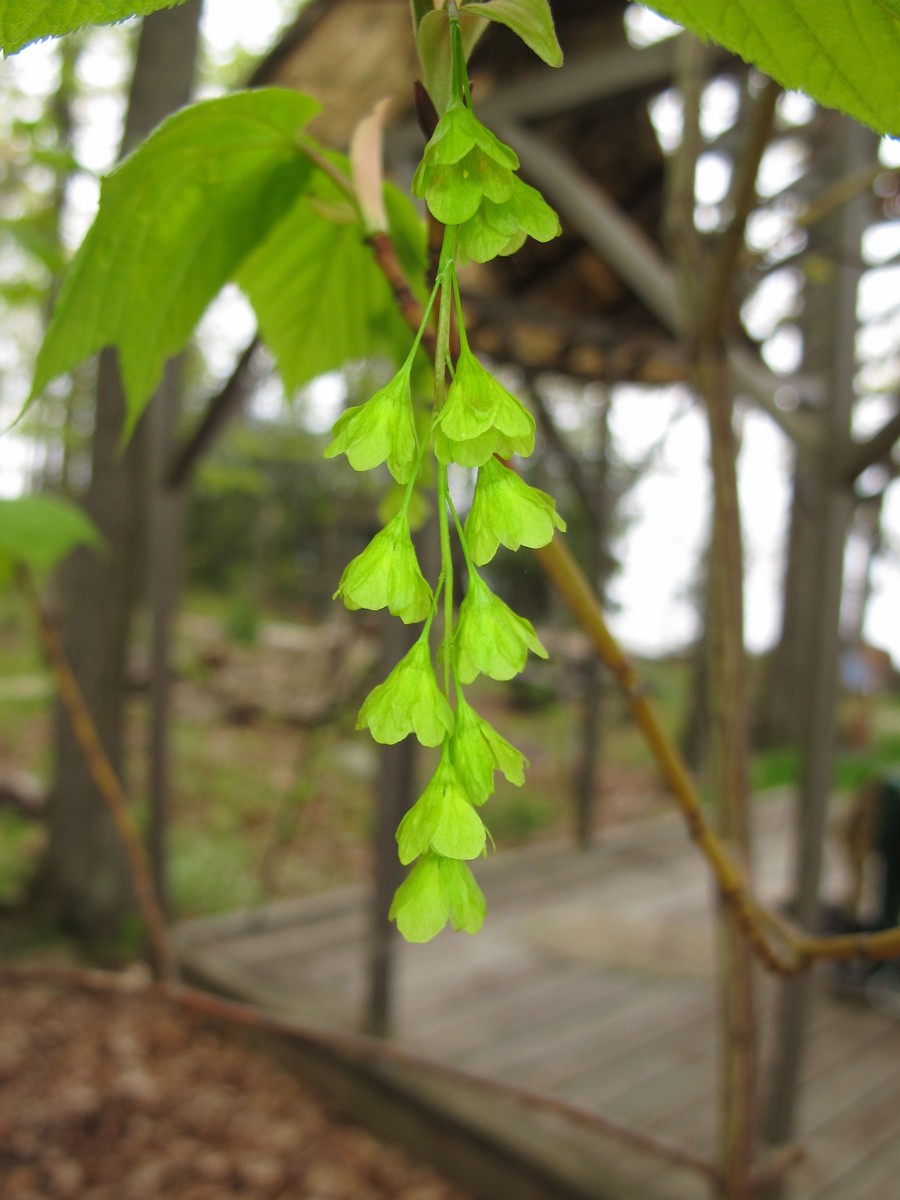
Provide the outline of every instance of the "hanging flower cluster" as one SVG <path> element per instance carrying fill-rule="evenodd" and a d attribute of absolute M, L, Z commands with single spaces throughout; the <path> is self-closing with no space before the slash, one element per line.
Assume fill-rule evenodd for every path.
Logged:
<path fill-rule="evenodd" d="M 477 360 L 466 339 L 456 274 L 458 256 L 484 261 L 517 248 L 527 235 L 545 241 L 559 233 L 558 219 L 540 195 L 517 178 L 518 158 L 472 114 L 460 40 L 451 11 L 453 73 L 459 84 L 426 149 L 412 188 L 446 229 L 438 274 L 422 325 L 406 361 L 391 381 L 364 404 L 347 410 L 337 421 L 325 457 L 343 456 L 360 472 L 384 464 L 404 490 L 398 511 L 343 572 L 336 593 L 349 608 L 386 609 L 406 623 L 424 623 L 416 643 L 362 704 L 356 725 L 382 744 L 394 744 L 412 734 L 425 747 L 441 747 L 437 769 L 397 830 L 399 859 L 412 869 L 396 894 L 390 914 L 408 941 L 427 941 L 450 922 L 455 929 L 475 933 L 484 919 L 486 903 L 466 863 L 484 854 L 490 837 L 479 810 L 494 790 L 496 772 L 521 787 L 528 762 L 467 701 L 463 689 L 480 675 L 505 681 L 522 672 L 529 654 L 547 657 L 532 625 L 496 596 L 478 569 L 491 561 L 499 548 L 541 547 L 565 527 L 550 496 L 526 483 L 504 460 L 533 453 L 535 424 L 530 412 Z M 421 571 L 411 536 L 410 509 L 428 454 L 435 456 L 442 571 L 432 587 Z M 414 358 L 436 308 L 433 416 L 425 437 L 418 434 L 411 387 Z M 463 527 L 456 513 L 448 485 L 448 465 L 477 470 L 473 502 Z M 459 610 L 455 611 L 451 528 L 461 544 L 466 570 L 466 591 Z M 456 309 L 460 351 L 451 355 L 451 314 Z M 439 648 L 432 647 L 432 628 L 440 608 L 443 616 Z"/>
<path fill-rule="evenodd" d="M 451 101 L 427 146 L 413 181 L 413 193 L 425 201 L 433 216 L 447 226 L 457 226 L 457 245 L 460 253 L 482 264 L 499 255 L 508 255 L 519 249 L 527 236 L 546 243 L 561 232 L 557 216 L 537 191 L 526 184 L 515 173 L 520 165 L 517 155 L 476 118 L 461 96 Z"/>

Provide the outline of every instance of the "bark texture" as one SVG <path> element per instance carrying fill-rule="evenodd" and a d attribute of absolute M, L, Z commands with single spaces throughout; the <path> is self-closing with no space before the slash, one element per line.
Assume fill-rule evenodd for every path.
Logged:
<path fill-rule="evenodd" d="M 115 355 L 109 349 L 100 355 L 90 481 L 83 503 L 107 541 L 103 553 L 79 552 L 72 556 L 60 578 L 60 600 L 67 656 L 88 702 L 105 749 L 115 769 L 122 775 L 125 757 L 125 704 L 128 651 L 132 619 L 143 581 L 147 469 L 146 422 L 142 421 L 124 453 L 118 450 L 125 404 Z M 64 713 L 57 717 L 55 773 L 49 815 L 49 843 L 35 898 L 40 909 L 75 934 L 100 942 L 119 936 L 134 911 L 134 898 L 124 855 L 110 817 L 92 781 Z M 191 0 L 181 7 L 157 13 L 144 21 L 139 40 L 122 148 L 124 155 L 169 113 L 186 104 L 192 89 L 201 0 Z"/>

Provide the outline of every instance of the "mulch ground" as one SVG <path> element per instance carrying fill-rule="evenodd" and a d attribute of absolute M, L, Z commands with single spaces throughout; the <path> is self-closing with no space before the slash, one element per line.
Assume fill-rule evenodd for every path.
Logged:
<path fill-rule="evenodd" d="M 160 998 L 141 993 L 99 994 L 43 985 L 17 983 L 0 989 L 0 1197 L 4 1200 L 264 1200 L 472 1200 L 435 1172 L 332 1112 L 306 1086 L 267 1057 Z"/>

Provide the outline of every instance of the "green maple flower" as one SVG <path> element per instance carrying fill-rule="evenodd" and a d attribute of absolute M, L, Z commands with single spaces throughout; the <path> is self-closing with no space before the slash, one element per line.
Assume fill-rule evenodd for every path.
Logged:
<path fill-rule="evenodd" d="M 485 197 L 497 203 L 507 202 L 513 196 L 514 180 L 513 173 L 518 166 L 518 157 L 473 115 L 457 98 L 446 110 L 428 144 L 414 176 L 412 190 L 417 197 L 424 199 L 433 215 L 444 224 L 459 225 L 472 217 Z"/>
<path fill-rule="evenodd" d="M 509 392 L 481 364 L 464 341 L 446 400 L 438 415 L 435 452 L 441 463 L 453 462 L 466 467 L 480 466 L 495 454 L 506 459 L 516 454 L 526 457 L 533 452 L 535 423 L 531 415 L 518 399 Z"/>
<path fill-rule="evenodd" d="M 385 462 L 397 483 L 407 484 L 414 471 L 418 450 L 410 383 L 411 366 L 407 363 L 388 384 L 373 395 L 365 404 L 347 409 L 338 419 L 333 428 L 331 441 L 324 453 L 326 460 L 344 452 L 353 470 L 366 471 Z"/>
<path fill-rule="evenodd" d="M 555 529 L 565 531 L 566 524 L 557 513 L 553 499 L 546 493 L 529 485 L 513 471 L 493 457 L 480 467 L 472 505 L 465 526 L 465 534 L 472 560 L 479 566 L 491 560 L 500 544 L 514 551 L 523 546 L 538 548 L 550 543 Z"/>
<path fill-rule="evenodd" d="M 405 509 L 401 510 L 372 540 L 364 551 L 350 562 L 344 570 L 333 598 L 342 597 L 348 609 L 355 610 L 361 608 L 378 610 L 385 607 L 407 624 L 424 620 L 432 608 L 433 594 L 419 567 L 412 541 Z"/>
<path fill-rule="evenodd" d="M 389 913 L 390 919 L 396 920 L 399 931 L 408 942 L 421 943 L 431 940 L 450 921 L 455 930 L 474 934 L 481 928 L 486 910 L 485 899 L 470 870 L 464 862 L 429 852 L 420 858 L 396 893 Z"/>
<path fill-rule="evenodd" d="M 492 592 L 473 568 L 469 576 L 467 592 L 462 604 L 454 642 L 459 677 L 462 683 L 471 683 L 480 672 L 496 680 L 508 680 L 523 671 L 529 650 L 544 659 L 548 656 L 529 621 L 513 612 L 503 601 Z"/>
<path fill-rule="evenodd" d="M 450 742 L 450 755 L 461 781 L 473 803 L 482 804 L 494 791 L 494 772 L 499 769 L 508 781 L 516 786 L 522 786 L 528 762 L 524 755 L 504 738 L 465 701 L 461 694 L 457 702 L 454 727 Z"/>
<path fill-rule="evenodd" d="M 471 859 L 483 854 L 488 832 L 466 793 L 451 759 L 446 741 L 437 769 L 420 797 L 404 817 L 397 831 L 398 852 L 401 863 L 407 864 L 430 851 L 455 859 Z"/>
<path fill-rule="evenodd" d="M 413 180 L 413 193 L 425 201 L 432 215 L 444 224 L 458 226 L 458 247 L 465 256 L 480 262 L 487 262 L 498 255 L 514 253 L 528 236 L 545 242 L 559 235 L 560 227 L 557 215 L 536 190 L 523 183 L 515 174 L 519 164 L 516 154 L 479 121 L 460 100 L 456 99 L 445 112 L 425 150 Z"/>
<path fill-rule="evenodd" d="M 485 191 L 483 201 L 465 221 L 458 225 L 457 242 L 460 251 L 470 259 L 484 264 L 499 255 L 509 255 L 519 249 L 528 235 L 541 243 L 549 241 L 561 233 L 558 216 L 538 191 L 513 175 L 510 195 L 500 200 Z"/>
<path fill-rule="evenodd" d="M 453 713 L 435 678 L 427 637 L 423 635 L 393 669 L 384 681 L 371 691 L 361 707 L 357 721 L 357 729 L 368 728 L 375 741 L 384 744 L 395 744 L 412 732 L 424 746 L 437 746 L 454 727 Z"/>

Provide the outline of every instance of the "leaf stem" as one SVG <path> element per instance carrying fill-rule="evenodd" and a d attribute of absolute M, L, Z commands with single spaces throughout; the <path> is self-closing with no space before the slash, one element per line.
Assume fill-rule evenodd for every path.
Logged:
<path fill-rule="evenodd" d="M 451 105 L 457 94 L 468 108 L 472 107 L 458 9 L 455 0 L 448 0 L 447 8 L 450 22 L 451 70 L 454 83 L 454 96 L 451 100 Z"/>

